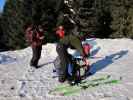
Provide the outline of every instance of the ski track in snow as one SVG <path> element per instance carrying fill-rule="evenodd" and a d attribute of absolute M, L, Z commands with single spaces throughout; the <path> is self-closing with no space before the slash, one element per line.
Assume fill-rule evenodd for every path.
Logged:
<path fill-rule="evenodd" d="M 90 65 L 91 63 L 91 71 L 94 74 L 85 80 L 89 80 L 94 79 L 103 75 L 111 75 L 112 79 L 121 79 L 121 82 L 119 84 L 109 85 L 104 85 L 93 88 L 89 88 L 80 92 L 78 96 L 56 97 L 51 97 L 47 95 L 48 91 L 54 88 L 61 83 L 57 82 L 57 78 L 52 78 L 53 75 L 54 63 L 53 63 L 57 56 L 56 49 L 56 44 L 48 44 L 43 46 L 41 58 L 38 64 L 42 67 L 38 69 L 34 69 L 29 66 L 29 62 L 31 58 L 31 48 L 29 47 L 22 50 L 12 51 L 0 52 L 0 100 L 133 100 L 133 92 L 132 94 L 133 88 L 133 60 L 132 62 L 133 56 L 133 40 L 124 38 L 122 39 L 96 39 L 97 44 L 96 44 L 91 52 Z"/>

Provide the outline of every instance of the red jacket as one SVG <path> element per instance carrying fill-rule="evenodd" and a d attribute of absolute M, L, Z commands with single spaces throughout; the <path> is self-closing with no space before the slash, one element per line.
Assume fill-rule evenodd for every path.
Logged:
<path fill-rule="evenodd" d="M 32 38 L 34 38 L 31 45 L 33 46 L 31 47 L 41 46 L 43 41 L 44 35 L 43 37 L 43 32 L 36 32 L 36 33 L 35 37 Z"/>
<path fill-rule="evenodd" d="M 43 41 L 44 35 L 43 37 L 43 32 L 39 32 L 35 30 L 31 30 L 33 29 L 30 27 L 28 29 L 27 27 L 26 34 L 26 38 L 29 43 L 32 47 L 41 46 Z"/>

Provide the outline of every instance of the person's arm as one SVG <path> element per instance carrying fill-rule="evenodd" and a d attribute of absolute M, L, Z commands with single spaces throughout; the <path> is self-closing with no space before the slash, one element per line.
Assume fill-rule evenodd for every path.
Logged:
<path fill-rule="evenodd" d="M 74 48 L 78 50 L 83 58 L 83 60 L 85 64 L 85 65 L 89 65 L 89 63 L 88 58 L 87 58 L 83 49 L 82 44 L 79 38 L 73 35 L 70 35 L 69 38 L 70 42 L 69 42 Z"/>

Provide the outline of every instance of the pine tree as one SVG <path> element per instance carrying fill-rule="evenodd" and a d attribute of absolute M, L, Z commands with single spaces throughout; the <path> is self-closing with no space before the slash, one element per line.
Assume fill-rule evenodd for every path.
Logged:
<path fill-rule="evenodd" d="M 57 20 L 57 18 L 59 11 L 63 5 L 60 4 L 64 3 L 62 1 L 64 0 L 24 0 L 24 8 L 25 10 L 24 15 L 28 17 L 29 18 L 31 19 L 26 19 L 27 24 L 29 21 L 35 25 L 41 24 L 42 26 L 43 24 L 44 30 L 48 31 L 45 34 L 45 42 L 54 42 L 56 41 L 56 37 L 53 30 L 56 26 Z"/>
<path fill-rule="evenodd" d="M 118 38 L 118 37 L 120 38 L 125 37 L 129 38 L 133 38 L 133 32 L 132 27 L 133 23 L 132 19 L 133 21 L 133 13 L 132 15 L 133 7 L 132 8 L 133 1 L 131 0 L 125 0 L 127 1 L 123 0 L 118 0 L 120 1 L 116 0 L 112 0 L 114 1 L 109 1 L 111 2 L 110 5 L 110 9 L 111 15 L 113 19 L 110 26 L 111 26 L 112 30 L 113 30 L 113 34 L 110 35 L 110 37 L 114 38 Z"/>
<path fill-rule="evenodd" d="M 23 7 L 22 3 L 23 4 L 22 0 L 7 0 L 6 2 L 2 16 L 2 27 L 4 35 L 3 37 L 4 41 L 8 47 L 14 49 L 18 49 L 24 47 L 25 47 L 26 43 L 25 45 L 24 32 L 23 28 L 24 24 L 24 17 L 22 11 L 23 11 Z"/>
<path fill-rule="evenodd" d="M 113 38 L 124 37 L 133 38 L 133 9 L 132 4 L 133 6 L 133 1 L 131 0 L 78 0 L 64 0 L 69 4 L 64 4 L 63 0 L 7 0 L 1 17 L 0 26 L 0 34 L 4 34 L 0 37 L 2 38 L 0 42 L 3 43 L 8 47 L 13 49 L 17 49 L 22 48 L 27 46 L 27 44 L 25 40 L 25 32 L 24 26 L 25 26 L 29 23 L 33 23 L 34 25 L 41 24 L 47 32 L 46 34 L 45 32 L 45 41 L 50 42 L 55 42 L 57 38 L 54 37 L 56 37 L 54 33 L 56 31 L 54 30 L 58 25 L 59 21 L 62 21 L 61 17 L 66 13 L 75 21 L 79 29 L 78 31 L 86 33 L 90 33 L 95 32 L 96 37 L 105 38 Z M 64 23 L 67 24 L 65 25 L 70 27 L 72 25 L 69 23 Z M 70 9 L 74 9 L 75 13 L 71 12 Z"/>
<path fill-rule="evenodd" d="M 0 15 L 0 51 L 5 48 L 2 37 L 3 37 L 2 25 L 1 22 L 2 18 L 1 17 L 1 13 Z"/>

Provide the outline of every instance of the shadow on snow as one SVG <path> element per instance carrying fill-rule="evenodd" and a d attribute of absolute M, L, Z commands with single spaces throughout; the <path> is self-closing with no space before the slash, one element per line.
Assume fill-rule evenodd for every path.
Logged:
<path fill-rule="evenodd" d="M 93 75 L 94 74 L 98 71 L 103 69 L 114 62 L 115 61 L 121 58 L 128 53 L 128 50 L 123 50 L 121 51 L 120 51 L 116 53 L 109 55 L 98 61 L 92 64 L 91 67 L 90 71 Z M 88 76 L 89 76 L 89 75 L 88 74 Z"/>

